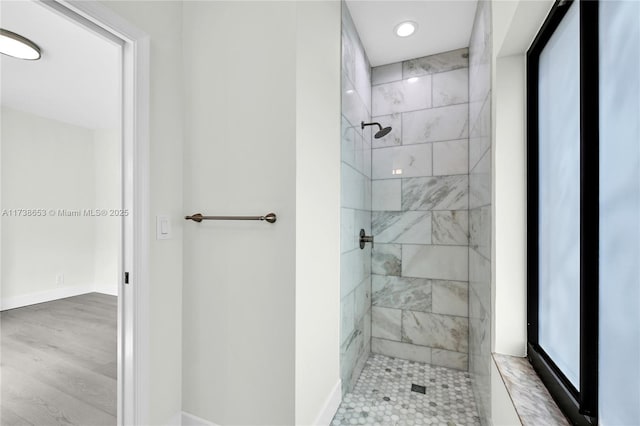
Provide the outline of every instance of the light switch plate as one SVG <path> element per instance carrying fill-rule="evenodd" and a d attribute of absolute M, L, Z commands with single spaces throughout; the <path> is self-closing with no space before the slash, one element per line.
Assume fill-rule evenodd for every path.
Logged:
<path fill-rule="evenodd" d="M 170 239 L 172 234 L 171 229 L 171 224 L 170 217 L 165 215 L 158 215 L 156 218 L 156 236 L 157 240 Z"/>

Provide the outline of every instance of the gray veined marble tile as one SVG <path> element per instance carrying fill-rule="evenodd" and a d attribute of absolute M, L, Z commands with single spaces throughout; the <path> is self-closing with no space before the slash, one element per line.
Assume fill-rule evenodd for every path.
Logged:
<path fill-rule="evenodd" d="M 471 102 L 469 106 L 470 129 L 469 133 L 471 137 L 475 137 L 490 136 L 491 132 L 491 94 L 490 92 L 484 100 Z"/>
<path fill-rule="evenodd" d="M 374 306 L 385 307 L 423 312 L 431 312 L 432 297 L 431 294 L 432 289 L 431 282 L 427 279 L 372 275 L 372 302 Z"/>
<path fill-rule="evenodd" d="M 396 81 L 402 80 L 402 63 L 400 62 L 374 67 L 372 69 L 372 79 L 371 83 L 374 85 Z"/>
<path fill-rule="evenodd" d="M 432 283 L 432 312 L 440 314 L 468 317 L 468 306 L 469 288 L 468 283 L 464 282 L 434 280 Z"/>
<path fill-rule="evenodd" d="M 377 243 L 372 250 L 371 270 L 373 274 L 399 276 L 401 273 L 401 244 L 383 244 Z"/>
<path fill-rule="evenodd" d="M 341 142 L 341 161 L 352 166 L 356 165 L 355 164 L 355 129 L 351 126 L 346 118 L 342 115 L 341 124 L 341 129 L 342 133 Z"/>
<path fill-rule="evenodd" d="M 370 309 L 371 303 L 371 283 L 370 279 L 366 279 L 358 285 L 354 291 L 354 318 L 356 322 L 361 321 L 366 313 Z"/>
<path fill-rule="evenodd" d="M 469 249 L 469 284 L 470 288 L 469 313 L 470 317 L 474 317 L 479 318 L 484 316 L 491 311 L 491 262 L 473 249 Z"/>
<path fill-rule="evenodd" d="M 469 249 L 465 246 L 449 246 L 409 245 L 402 245 L 402 276 L 459 281 L 468 281 L 468 263 Z"/>
<path fill-rule="evenodd" d="M 468 102 L 468 68 L 462 68 L 456 70 L 434 74 L 432 77 L 433 91 L 433 106 L 436 107 L 464 103 Z"/>
<path fill-rule="evenodd" d="M 386 115 L 394 113 L 418 110 L 431 107 L 431 76 L 425 76 L 410 80 L 403 80 L 396 82 L 381 84 L 372 87 L 372 116 Z"/>
<path fill-rule="evenodd" d="M 469 169 L 472 171 L 490 146 L 491 140 L 489 136 L 483 136 L 485 137 L 469 138 Z"/>
<path fill-rule="evenodd" d="M 380 212 L 376 211 L 372 213 L 372 230 L 374 237 L 374 241 L 381 243 L 429 244 L 431 243 L 431 213 L 423 211 L 389 212 Z"/>
<path fill-rule="evenodd" d="M 407 78 L 415 76 L 419 76 L 468 67 L 469 65 L 469 50 L 466 48 L 459 49 L 419 58 L 406 61 L 403 62 L 403 78 Z"/>
<path fill-rule="evenodd" d="M 486 207 L 476 208 L 469 211 L 469 221 L 470 237 L 469 242 L 470 246 L 486 258 L 490 258 L 491 254 L 491 206 L 484 206 Z"/>
<path fill-rule="evenodd" d="M 372 337 L 382 338 L 392 340 L 400 341 L 401 337 L 401 317 L 402 311 L 398 309 L 393 309 L 377 307 L 372 307 Z"/>
<path fill-rule="evenodd" d="M 390 180 L 374 180 L 372 183 L 372 210 L 377 211 L 398 211 L 402 209 L 401 202 L 401 180 L 397 179 Z"/>
<path fill-rule="evenodd" d="M 467 318 L 427 313 L 408 311 L 402 311 L 402 342 L 417 344 L 435 348 L 467 353 L 468 351 L 468 343 L 469 327 Z"/>
<path fill-rule="evenodd" d="M 402 204 L 403 210 L 462 210 L 468 208 L 468 177 L 465 175 L 456 175 L 452 176 L 447 176 L 403 179 L 402 190 Z"/>
<path fill-rule="evenodd" d="M 352 250 L 356 248 L 355 233 L 355 211 L 351 209 L 341 208 L 341 254 Z"/>
<path fill-rule="evenodd" d="M 371 349 L 373 353 L 376 353 L 400 359 L 427 363 L 431 363 L 431 348 L 422 346 L 399 342 L 376 338 L 373 338 L 371 343 L 372 345 Z"/>
<path fill-rule="evenodd" d="M 433 143 L 433 175 L 444 175 L 467 174 L 469 169 L 468 164 L 468 151 L 469 145 L 467 139 L 449 141 Z"/>
<path fill-rule="evenodd" d="M 491 204 L 491 149 L 488 149 L 483 157 L 469 175 L 469 208 L 471 209 L 483 206 L 487 206 Z"/>
<path fill-rule="evenodd" d="M 421 176 L 431 176 L 432 172 L 432 149 L 431 144 L 419 144 L 421 145 L 404 146 L 375 149 L 372 154 L 372 171 L 374 179 L 388 179 Z"/>
<path fill-rule="evenodd" d="M 402 119 L 403 145 L 415 144 L 468 138 L 468 121 L 469 116 L 467 104 L 459 104 L 404 113 Z"/>
<path fill-rule="evenodd" d="M 432 243 L 446 245 L 465 245 L 469 243 L 468 230 L 468 212 L 465 210 L 456 210 L 452 211 L 432 211 Z"/>
<path fill-rule="evenodd" d="M 432 349 L 432 359 L 431 363 L 434 365 L 466 371 L 468 370 L 468 354 L 459 352 L 445 350 L 443 349 Z"/>
<path fill-rule="evenodd" d="M 341 343 L 345 343 L 353 331 L 354 330 L 355 320 L 354 292 L 351 292 L 345 297 L 341 300 Z"/>
<path fill-rule="evenodd" d="M 392 127 L 391 132 L 385 136 L 379 139 L 371 138 L 372 149 L 378 148 L 398 146 L 402 145 L 402 113 L 395 113 L 393 114 L 373 117 L 371 121 L 380 123 L 382 127 Z"/>

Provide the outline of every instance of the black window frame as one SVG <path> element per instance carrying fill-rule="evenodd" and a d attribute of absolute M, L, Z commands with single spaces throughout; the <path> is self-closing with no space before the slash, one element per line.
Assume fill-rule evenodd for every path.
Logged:
<path fill-rule="evenodd" d="M 565 415 L 576 425 L 597 425 L 598 409 L 598 321 L 599 264 L 599 97 L 598 52 L 599 48 L 598 15 L 599 2 L 595 0 L 575 0 L 580 1 L 580 199 L 580 389 L 576 389 L 540 346 L 538 340 L 539 303 L 538 299 L 539 237 L 539 207 L 538 108 L 539 56 L 571 6 L 574 0 L 557 0 L 527 53 L 527 252 L 527 303 L 528 359 Z"/>

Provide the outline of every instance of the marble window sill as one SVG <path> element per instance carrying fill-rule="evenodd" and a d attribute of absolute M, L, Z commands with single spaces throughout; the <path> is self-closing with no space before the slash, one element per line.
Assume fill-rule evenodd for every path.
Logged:
<path fill-rule="evenodd" d="M 570 426 L 569 422 L 562 413 L 544 385 L 526 358 L 497 354 L 493 353 L 493 357 L 521 422 L 523 426 L 545 425 Z"/>

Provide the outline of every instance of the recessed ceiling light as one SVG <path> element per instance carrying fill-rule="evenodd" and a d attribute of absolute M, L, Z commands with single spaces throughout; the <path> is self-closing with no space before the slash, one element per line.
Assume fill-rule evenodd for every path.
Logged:
<path fill-rule="evenodd" d="M 18 34 L 4 29 L 0 29 L 0 53 L 19 59 L 34 60 L 40 59 L 41 55 L 39 47 L 34 43 L 28 39 Z"/>
<path fill-rule="evenodd" d="M 411 35 L 415 32 L 417 28 L 417 24 L 414 22 L 410 21 L 406 21 L 397 25 L 394 30 L 397 36 L 402 37 L 407 37 Z"/>

